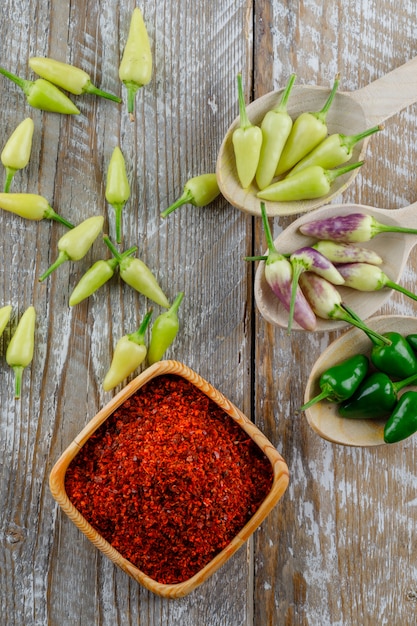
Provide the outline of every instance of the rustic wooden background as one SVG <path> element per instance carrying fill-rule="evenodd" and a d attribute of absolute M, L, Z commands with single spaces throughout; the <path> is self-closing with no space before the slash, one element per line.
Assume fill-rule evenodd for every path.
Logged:
<path fill-rule="evenodd" d="M 127 160 L 133 195 L 124 213 L 125 243 L 138 244 L 141 257 L 155 270 L 170 299 L 181 289 L 186 293 L 181 310 L 182 331 L 169 355 L 187 364 L 215 385 L 261 427 L 287 461 L 292 478 L 287 493 L 254 536 L 220 571 L 190 596 L 176 601 L 164 601 L 139 586 L 97 551 L 57 508 L 48 489 L 48 475 L 57 458 L 91 417 L 111 396 L 100 389 L 115 340 L 136 327 L 148 304 L 116 279 L 75 309 L 68 306 L 68 296 L 80 275 L 105 252 L 99 241 L 81 263 L 64 265 L 42 285 L 36 279 L 54 258 L 62 227 L 54 223 L 25 221 L 9 214 L 0 214 L 0 305 L 11 303 L 17 318 L 30 303 L 38 312 L 36 348 L 32 366 L 25 371 L 21 402 L 13 400 L 13 376 L 3 359 L 11 330 L 0 340 L 0 622 L 6 626 L 140 625 L 153 626 L 346 626 L 355 625 L 404 626 L 417 624 L 417 479 L 417 439 L 412 438 L 398 446 L 369 449 L 346 448 L 325 442 L 312 432 L 298 411 L 311 365 L 336 334 L 287 334 L 265 323 L 253 306 L 253 267 L 242 262 L 243 255 L 264 250 L 261 222 L 234 209 L 221 199 L 205 210 L 184 206 L 163 222 L 158 214 L 180 194 L 187 178 L 213 169 L 224 132 L 237 114 L 236 73 L 242 70 L 248 101 L 284 84 L 294 70 L 300 83 L 329 85 L 339 70 L 343 91 L 357 90 L 417 55 L 417 14 L 415 1 L 365 0 L 213 0 L 200 2 L 151 0 L 141 3 L 153 49 L 155 70 L 152 82 L 137 95 L 137 122 L 130 123 L 124 106 L 87 96 L 76 98 L 82 114 L 72 118 L 31 110 L 19 89 L 1 77 L 0 142 L 2 146 L 16 125 L 30 114 L 35 122 L 33 152 L 29 167 L 16 175 L 12 189 L 43 194 L 56 210 L 76 223 L 95 213 L 105 214 L 110 229 L 113 223 L 104 198 L 104 174 L 114 145 L 120 144 Z M 122 94 L 117 72 L 134 0 L 3 0 L 0 9 L 0 65 L 24 77 L 29 77 L 28 56 L 52 56 L 87 69 L 96 85 Z M 385 131 L 371 140 L 367 161 L 350 190 L 339 199 L 395 209 L 417 200 L 417 106 L 411 106 L 388 121 Z M 417 307 L 400 295 L 392 297 L 383 311 L 415 315 Z M 406 268 L 402 283 L 416 291 L 416 253 Z M 275 218 L 272 224 L 275 234 L 291 220 Z"/>

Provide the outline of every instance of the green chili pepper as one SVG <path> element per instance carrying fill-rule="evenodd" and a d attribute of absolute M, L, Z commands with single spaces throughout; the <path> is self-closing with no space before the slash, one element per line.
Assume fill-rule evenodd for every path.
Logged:
<path fill-rule="evenodd" d="M 237 77 L 238 87 L 238 94 L 240 118 L 240 127 L 233 132 L 232 139 L 238 177 L 243 188 L 246 189 L 252 182 L 257 171 L 262 143 L 262 131 L 259 127 L 254 125 L 249 121 L 246 109 L 243 91 L 241 74 L 239 73 Z"/>
<path fill-rule="evenodd" d="M 115 387 L 128 377 L 131 373 L 135 371 L 146 358 L 147 350 L 145 343 L 145 336 L 146 330 L 152 316 L 152 310 L 150 310 L 144 318 L 138 330 L 133 333 L 125 335 L 119 339 L 115 347 L 111 364 L 103 382 L 103 390 L 108 391 Z"/>
<path fill-rule="evenodd" d="M 128 36 L 119 69 L 119 77 L 127 89 L 128 101 L 127 99 L 128 112 L 132 121 L 134 120 L 134 107 L 135 95 L 138 89 L 150 82 L 152 75 L 152 54 L 148 35 L 141 11 L 136 7 L 133 11 Z"/>
<path fill-rule="evenodd" d="M 179 329 L 179 322 L 177 313 L 185 293 L 179 292 L 169 310 L 159 315 L 156 319 L 152 326 L 151 338 L 148 350 L 148 360 L 149 364 L 153 364 L 161 359 L 165 352 L 175 339 Z"/>
<path fill-rule="evenodd" d="M 29 59 L 29 66 L 36 74 L 57 86 L 75 95 L 79 95 L 83 93 L 93 94 L 119 103 L 122 101 L 120 97 L 102 90 L 93 85 L 89 75 L 83 70 L 74 66 L 51 58 L 43 57 L 33 57 Z"/>
<path fill-rule="evenodd" d="M 117 250 L 107 235 L 104 235 L 103 239 L 115 258 L 118 259 L 120 276 L 124 282 L 143 295 L 161 306 L 167 308 L 170 306 L 169 302 L 158 283 L 157 280 L 151 271 L 143 261 L 139 259 L 121 255 Z"/>
<path fill-rule="evenodd" d="M 336 178 L 346 173 L 363 165 L 363 161 L 332 170 L 326 170 L 319 166 L 309 166 L 297 173 L 271 184 L 257 193 L 257 197 L 271 201 L 279 201 L 283 202 L 303 200 L 308 200 L 325 196 L 330 190 L 332 184 Z"/>
<path fill-rule="evenodd" d="M 196 207 L 203 207 L 209 204 L 219 196 L 220 192 L 217 181 L 216 173 L 209 173 L 194 177 L 188 180 L 184 187 L 183 194 L 171 205 L 161 213 L 161 217 L 165 218 L 169 214 L 184 204 L 190 204 Z"/>
<path fill-rule="evenodd" d="M 64 225 L 70 229 L 74 228 L 73 224 L 68 221 L 64 218 L 56 213 L 45 198 L 37 194 L 23 193 L 8 193 L 0 193 L 0 209 L 16 214 L 23 218 L 38 221 L 44 219 L 52 219 Z"/>
<path fill-rule="evenodd" d="M 415 352 L 417 352 L 417 334 L 410 334 L 406 336 L 406 340 L 413 350 Z"/>
<path fill-rule="evenodd" d="M 261 124 L 262 138 L 262 143 L 258 167 L 256 173 L 256 181 L 259 189 L 264 189 L 269 185 L 274 177 L 276 169 L 285 145 L 291 131 L 293 124 L 292 118 L 287 111 L 287 102 L 295 80 L 297 75 L 292 74 L 282 95 L 279 105 L 275 108 L 267 112 L 263 119 Z"/>
<path fill-rule="evenodd" d="M 75 287 L 70 297 L 69 304 L 71 306 L 78 304 L 90 296 L 108 281 L 112 278 L 119 262 L 116 258 L 112 257 L 111 259 L 105 260 L 100 260 L 94 263 L 81 278 Z M 133 246 L 121 255 L 122 258 L 131 254 L 137 250 L 137 246 Z"/>
<path fill-rule="evenodd" d="M 383 337 L 389 340 L 390 344 L 381 343 L 379 340 L 370 336 L 371 340 L 374 344 L 372 348 L 370 358 L 375 367 L 385 373 L 397 379 L 402 379 L 417 373 L 417 358 L 406 338 L 397 332 L 383 333 Z"/>
<path fill-rule="evenodd" d="M 389 416 L 398 399 L 398 394 L 400 390 L 417 380 L 417 373 L 411 376 L 395 383 L 390 379 L 388 375 L 382 372 L 374 372 L 366 379 L 361 383 L 356 392 L 339 407 L 339 411 L 340 415 L 347 418 L 360 419 L 382 419 Z"/>
<path fill-rule="evenodd" d="M 10 305 L 6 305 L 0 308 L 0 336 L 2 335 L 4 331 L 6 326 L 10 319 L 12 310 L 12 306 Z"/>
<path fill-rule="evenodd" d="M 17 126 L 7 141 L 2 151 L 0 156 L 2 163 L 6 170 L 6 179 L 4 187 L 4 193 L 9 192 L 12 180 L 17 171 L 26 167 L 30 159 L 34 129 L 34 123 L 32 119 L 28 117 Z"/>
<path fill-rule="evenodd" d="M 20 87 L 23 91 L 29 104 L 34 108 L 50 112 L 54 112 L 64 114 L 79 114 L 80 112 L 73 102 L 56 86 L 42 78 L 32 81 L 23 79 L 0 67 L 0 73 L 11 80 Z"/>
<path fill-rule="evenodd" d="M 339 402 L 350 398 L 356 391 L 368 372 L 369 362 L 366 356 L 359 354 L 353 356 L 330 368 L 321 374 L 319 381 L 321 392 L 302 406 L 300 410 L 305 410 L 320 401 L 326 399 L 332 402 Z"/>
<path fill-rule="evenodd" d="M 130 196 L 130 185 L 127 177 L 125 160 L 122 151 L 117 145 L 113 151 L 109 164 L 107 172 L 107 178 L 105 194 L 106 199 L 115 210 L 116 226 L 116 239 L 117 243 L 121 243 L 121 219 L 122 211 L 126 203 Z"/>
<path fill-rule="evenodd" d="M 417 391 L 410 390 L 405 392 L 400 398 L 384 427 L 384 441 L 389 444 L 396 443 L 409 437 L 417 431 Z"/>
<path fill-rule="evenodd" d="M 6 361 L 9 366 L 12 367 L 15 373 L 15 398 L 19 400 L 21 392 L 21 386 L 22 376 L 24 368 L 28 366 L 32 360 L 34 351 L 34 342 L 35 330 L 36 312 L 34 307 L 30 306 L 25 311 L 21 317 L 14 333 L 11 339 L 6 352 Z"/>
<path fill-rule="evenodd" d="M 281 175 L 288 171 L 293 167 L 322 141 L 324 140 L 327 134 L 327 126 L 326 121 L 327 115 L 334 98 L 339 85 L 339 76 L 337 75 L 328 99 L 322 109 L 318 112 L 305 112 L 299 115 L 295 121 L 283 150 L 274 175 Z"/>
<path fill-rule="evenodd" d="M 102 216 L 93 216 L 85 220 L 71 230 L 66 233 L 59 239 L 58 244 L 59 255 L 54 263 L 40 276 L 39 281 L 43 281 L 47 277 L 62 264 L 69 260 L 74 261 L 79 260 L 85 256 L 98 236 L 103 227 L 104 219 Z"/>
<path fill-rule="evenodd" d="M 350 160 L 352 156 L 354 147 L 358 142 L 371 135 L 383 129 L 384 125 L 379 125 L 368 129 L 356 135 L 332 134 L 326 138 L 320 143 L 291 169 L 288 175 L 289 177 L 311 165 L 318 165 L 326 169 L 331 169 L 343 164 Z"/>

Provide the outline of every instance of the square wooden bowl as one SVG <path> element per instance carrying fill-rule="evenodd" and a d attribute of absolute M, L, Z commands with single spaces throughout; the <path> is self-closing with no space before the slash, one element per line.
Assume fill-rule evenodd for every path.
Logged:
<path fill-rule="evenodd" d="M 178 598 L 189 594 L 217 570 L 234 554 L 258 527 L 280 499 L 288 486 L 289 474 L 287 465 L 273 445 L 254 424 L 237 408 L 209 383 L 185 365 L 176 361 L 162 361 L 149 367 L 118 393 L 85 427 L 62 454 L 51 471 L 49 484 L 52 495 L 66 514 L 94 545 L 131 577 L 155 594 L 170 598 Z M 273 472 L 273 479 L 271 489 L 256 511 L 249 520 L 224 549 L 220 552 L 206 565 L 192 577 L 182 582 L 170 584 L 163 584 L 151 578 L 125 558 L 100 534 L 95 530 L 70 500 L 65 488 L 65 477 L 68 466 L 90 437 L 114 411 L 147 382 L 156 377 L 169 374 L 179 376 L 188 381 L 212 400 L 240 426 L 263 452 L 271 464 Z"/>

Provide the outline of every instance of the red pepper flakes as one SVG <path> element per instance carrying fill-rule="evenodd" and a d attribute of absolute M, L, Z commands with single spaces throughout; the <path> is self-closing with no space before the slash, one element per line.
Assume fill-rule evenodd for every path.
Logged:
<path fill-rule="evenodd" d="M 189 579 L 203 567 L 232 540 L 259 507 L 272 486 L 273 472 L 269 460 L 241 427 L 215 403 L 188 381 L 176 375 L 165 375 L 153 378 L 121 405 L 89 439 L 69 466 L 66 475 L 66 491 L 71 501 L 95 529 L 128 560 L 150 577 L 163 584 L 179 583 Z"/>

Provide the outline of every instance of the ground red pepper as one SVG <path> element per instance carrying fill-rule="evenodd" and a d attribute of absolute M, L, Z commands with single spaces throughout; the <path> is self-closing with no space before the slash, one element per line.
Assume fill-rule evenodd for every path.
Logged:
<path fill-rule="evenodd" d="M 65 484 L 68 497 L 91 525 L 122 555 L 154 580 L 165 584 L 183 582 L 195 574 L 229 543 L 259 507 L 272 486 L 273 474 L 271 463 L 243 429 L 215 403 L 188 381 L 176 375 L 162 375 L 148 382 L 120 406 L 90 438 L 68 467 Z"/>

